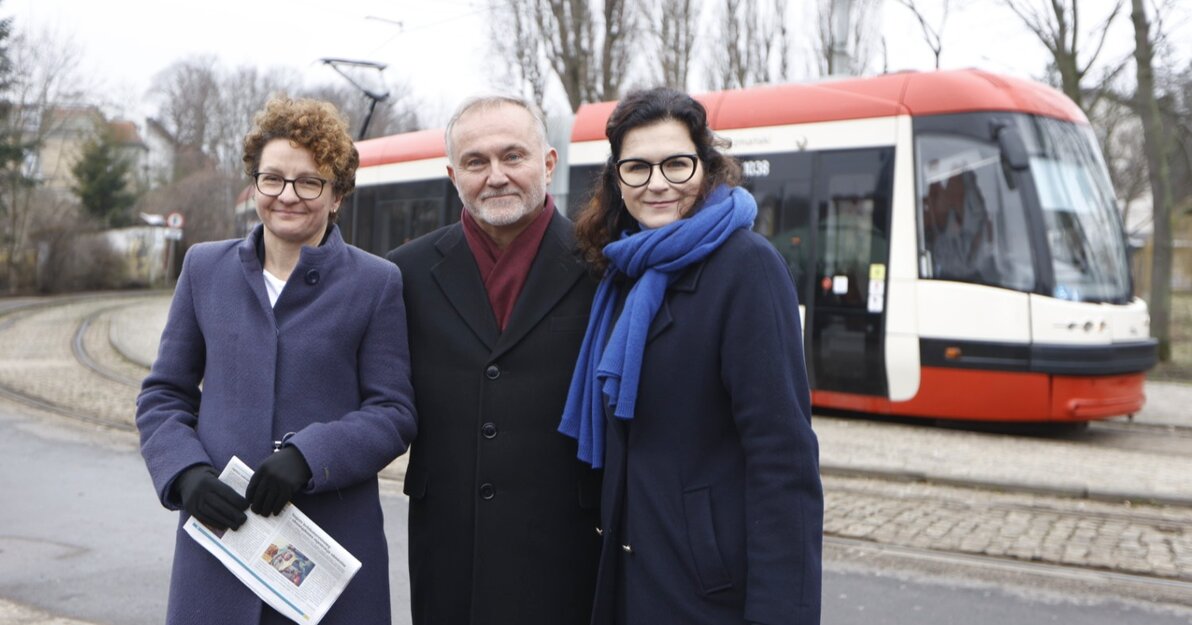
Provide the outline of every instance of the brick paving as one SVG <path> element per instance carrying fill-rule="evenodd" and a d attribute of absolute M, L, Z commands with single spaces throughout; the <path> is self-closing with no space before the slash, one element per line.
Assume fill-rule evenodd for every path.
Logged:
<path fill-rule="evenodd" d="M 997 557 L 1166 578 L 1192 582 L 1192 508 L 1102 502 L 1025 493 L 1010 493 L 918 483 L 892 483 L 886 480 L 825 476 L 825 532 L 830 535 L 921 549 Z"/>

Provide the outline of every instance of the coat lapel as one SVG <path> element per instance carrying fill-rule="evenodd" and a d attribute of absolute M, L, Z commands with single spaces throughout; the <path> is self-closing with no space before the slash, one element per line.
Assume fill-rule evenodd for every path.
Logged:
<path fill-rule="evenodd" d="M 576 255 L 571 222 L 556 212 L 553 216 L 529 272 L 526 282 L 516 303 L 508 325 L 498 340 L 492 357 L 497 358 L 520 341 L 546 316 L 587 271 Z"/>
<path fill-rule="evenodd" d="M 487 349 L 492 350 L 500 334 L 477 265 L 463 235 L 462 225 L 457 223 L 436 242 L 436 247 L 444 258 L 430 269 L 432 276 L 444 293 L 449 302 Z"/>
<path fill-rule="evenodd" d="M 646 343 L 650 342 L 672 325 L 674 321 L 669 309 L 670 294 L 674 292 L 692 292 L 696 290 L 699 278 L 704 266 L 704 262 L 700 262 L 685 271 L 677 280 L 668 287 L 667 294 L 663 297 L 661 305 L 650 325 Z"/>

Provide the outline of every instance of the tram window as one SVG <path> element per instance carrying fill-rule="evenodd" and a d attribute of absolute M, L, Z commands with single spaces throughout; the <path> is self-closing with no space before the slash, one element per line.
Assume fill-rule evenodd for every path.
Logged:
<path fill-rule="evenodd" d="M 809 270 L 813 246 L 810 236 L 811 204 L 811 181 L 803 181 L 784 184 L 783 202 L 775 227 L 776 232 L 768 238 L 786 261 L 801 295 L 808 293 L 812 274 Z"/>
<path fill-rule="evenodd" d="M 758 205 L 758 213 L 753 229 L 768 239 L 785 260 L 801 298 L 808 292 L 809 256 L 812 245 L 809 236 L 811 201 L 812 154 L 803 152 L 772 154 L 760 156 L 738 155 L 746 174 L 743 184 L 753 195 Z"/>
<path fill-rule="evenodd" d="M 1019 189 L 1010 189 L 1002 173 L 1000 158 L 996 145 L 957 135 L 925 134 L 917 139 L 919 207 L 920 211 L 920 251 L 925 261 L 921 267 L 922 277 L 984 284 L 1026 291 L 1034 288 L 1035 278 L 1025 212 Z"/>
<path fill-rule="evenodd" d="M 569 179 L 569 187 L 570 191 L 565 206 L 565 214 L 574 221 L 591 198 L 600 179 L 601 165 L 590 165 L 582 166 L 578 165 L 570 168 Z"/>
<path fill-rule="evenodd" d="M 417 198 L 378 202 L 374 227 L 374 237 L 383 237 L 384 245 L 396 247 L 417 237 L 430 232 L 439 226 L 439 216 L 442 212 L 443 204 L 442 198 Z"/>
<path fill-rule="evenodd" d="M 875 261 L 884 262 L 885 250 L 874 249 L 876 243 L 884 243 L 873 229 L 875 204 L 872 197 L 852 195 L 834 194 L 829 199 L 830 205 L 821 217 L 820 228 L 820 275 L 832 278 L 833 282 L 830 291 L 823 294 L 824 299 L 839 305 L 860 306 L 868 295 L 868 278 L 870 264 Z"/>

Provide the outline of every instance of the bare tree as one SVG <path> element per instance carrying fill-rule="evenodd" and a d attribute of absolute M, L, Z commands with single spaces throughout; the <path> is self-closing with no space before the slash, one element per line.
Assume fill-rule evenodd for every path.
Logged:
<path fill-rule="evenodd" d="M 509 61 L 506 65 L 512 74 L 511 79 L 524 86 L 525 95 L 541 106 L 544 102 L 547 79 L 549 74 L 538 33 L 536 13 L 537 5 L 533 0 L 512 0 L 506 4 L 503 11 L 493 10 L 493 35 L 491 42 L 498 56 Z"/>
<path fill-rule="evenodd" d="M 1131 18 L 1135 33 L 1135 47 L 1134 54 L 1138 84 L 1136 98 L 1142 119 L 1153 204 L 1153 251 L 1149 302 L 1152 332 L 1158 342 L 1159 361 L 1168 362 L 1171 358 L 1171 337 L 1170 330 L 1173 245 L 1168 154 L 1163 125 L 1155 95 L 1152 35 L 1143 0 L 1132 0 Z"/>
<path fill-rule="evenodd" d="M 236 174 L 240 173 L 243 138 L 251 127 L 254 114 L 261 109 L 271 96 L 286 93 L 293 93 L 299 88 L 298 73 L 292 69 L 280 67 L 264 70 L 246 65 L 227 71 L 220 64 L 214 67 L 214 78 L 219 94 L 214 103 L 214 114 L 208 125 L 209 138 L 204 142 L 204 151 L 221 171 Z"/>
<path fill-rule="evenodd" d="M 1087 33 L 1094 42 L 1091 47 L 1083 42 L 1080 7 L 1078 0 L 1005 0 L 1007 5 L 1046 48 L 1051 54 L 1055 69 L 1059 76 L 1061 90 L 1083 110 L 1088 111 L 1094 108 L 1101 94 L 1098 90 L 1086 90 L 1084 86 L 1085 78 L 1096 65 L 1102 52 L 1112 25 L 1124 7 L 1125 0 L 1115 0 L 1108 16 L 1098 23 Z M 1109 83 L 1126 65 L 1129 58 L 1123 58 L 1104 69 L 1096 81 L 1099 84 Z"/>
<path fill-rule="evenodd" d="M 713 89 L 738 88 L 760 83 L 766 83 L 788 78 L 790 43 L 785 0 L 724 0 L 718 17 L 720 36 L 710 49 L 709 80 Z"/>
<path fill-rule="evenodd" d="M 1149 193 L 1149 183 L 1146 169 L 1137 165 L 1145 160 L 1144 140 L 1141 131 L 1140 120 L 1135 111 L 1132 96 L 1118 94 L 1116 90 L 1101 99 L 1097 108 L 1089 113 L 1090 123 L 1097 137 L 1118 200 L 1120 204 L 1123 223 L 1129 228 L 1137 220 L 1133 218 L 1134 204 Z M 1136 227 L 1150 227 L 1150 222 L 1145 220 Z M 1128 231 L 1128 235 L 1134 235 L 1138 233 Z"/>
<path fill-rule="evenodd" d="M 562 86 L 572 112 L 584 103 L 618 98 L 629 65 L 630 47 L 636 31 L 637 10 L 630 0 L 605 0 L 597 5 L 583 0 L 512 0 L 494 4 L 492 9 L 497 18 L 493 20 L 492 39 L 495 51 L 506 59 L 516 74 L 536 97 L 541 97 L 546 87 L 545 77 L 552 73 Z M 511 42 L 507 26 L 514 26 Z"/>
<path fill-rule="evenodd" d="M 592 64 L 600 61 L 596 55 L 594 16 L 589 11 L 588 4 L 582 0 L 536 0 L 536 25 L 545 49 L 547 62 L 562 84 L 572 110 L 577 110 L 580 104 L 603 99 L 598 92 L 597 71 Z"/>
<path fill-rule="evenodd" d="M 698 0 L 655 0 L 652 7 L 653 13 L 649 33 L 652 37 L 657 56 L 657 77 L 660 84 L 681 90 L 688 89 L 688 81 L 693 54 L 700 7 Z"/>
<path fill-rule="evenodd" d="M 635 17 L 636 13 L 629 5 L 629 0 L 603 0 L 603 30 L 600 67 L 601 87 L 598 99 L 613 99 L 619 96 L 622 82 L 628 69 L 631 52 L 629 48 L 636 29 Z"/>
<path fill-rule="evenodd" d="M 866 71 L 872 52 L 871 47 L 882 42 L 873 32 L 877 21 L 875 17 L 880 7 L 881 0 L 816 0 L 817 14 L 815 52 L 819 62 L 819 70 L 824 75 L 860 75 Z"/>
<path fill-rule="evenodd" d="M 778 73 L 775 77 L 776 80 L 786 81 L 791 79 L 790 61 L 793 47 L 792 42 L 793 36 L 788 26 L 789 17 L 788 0 L 773 0 L 774 8 L 774 14 L 777 20 L 776 33 L 778 40 L 778 52 L 779 56 Z"/>
<path fill-rule="evenodd" d="M 182 178 L 191 173 L 218 163 L 219 143 L 229 134 L 218 131 L 212 124 L 221 118 L 220 79 L 217 59 L 212 56 L 197 56 L 177 61 L 158 74 L 154 79 L 151 93 L 157 95 L 160 101 L 158 120 L 175 140 L 179 153 L 176 157 L 174 179 Z"/>
<path fill-rule="evenodd" d="M 5 137 L 30 149 L 30 158 L 5 168 L 0 180 L 0 205 L 4 207 L 3 223 L 0 227 L 0 240 L 3 244 L 4 267 L 3 282 L 10 293 L 29 285 L 21 281 L 34 275 L 29 266 L 36 258 L 34 234 L 37 220 L 73 210 L 74 204 L 53 193 L 43 193 L 37 187 L 43 166 L 58 165 L 39 161 L 38 150 L 49 136 L 59 131 L 66 117 L 56 114 L 60 110 L 82 105 L 90 81 L 78 71 L 83 53 L 64 37 L 50 29 L 37 32 L 13 32 L 7 51 L 13 74 L 2 95 L 9 109 L 3 120 Z"/>
<path fill-rule="evenodd" d="M 917 0 L 896 0 L 899 4 L 911 11 L 919 24 L 925 42 L 932 51 L 934 58 L 934 66 L 937 71 L 940 67 L 940 60 L 943 45 L 942 36 L 949 14 L 949 0 L 939 0 L 940 7 L 942 12 L 938 24 L 931 24 Z"/>
<path fill-rule="evenodd" d="M 1160 102 L 1161 113 L 1163 113 L 1165 128 L 1170 129 L 1169 135 L 1174 144 L 1170 153 L 1172 174 L 1170 181 L 1172 187 L 1173 207 L 1173 215 L 1182 212 L 1192 213 L 1192 63 L 1188 63 L 1181 71 L 1172 72 L 1169 89 Z"/>

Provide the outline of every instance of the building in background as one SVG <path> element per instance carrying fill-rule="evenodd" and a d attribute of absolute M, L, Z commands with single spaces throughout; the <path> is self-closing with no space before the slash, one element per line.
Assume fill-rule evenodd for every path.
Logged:
<path fill-rule="evenodd" d="M 127 120 L 107 120 L 97 106 L 64 106 L 48 108 L 40 121 L 42 128 L 42 141 L 31 161 L 31 174 L 44 188 L 62 196 L 73 196 L 72 188 L 75 182 L 72 170 L 82 154 L 85 145 L 100 133 L 109 131 L 118 145 L 119 153 L 132 163 L 128 182 L 131 189 L 144 190 L 150 186 L 149 167 L 151 160 L 150 146 L 143 140 L 135 123 Z"/>

